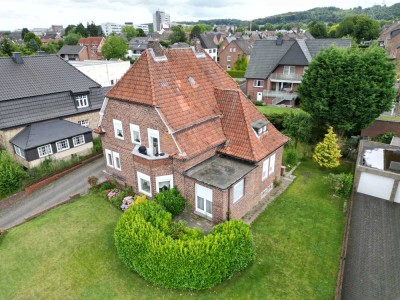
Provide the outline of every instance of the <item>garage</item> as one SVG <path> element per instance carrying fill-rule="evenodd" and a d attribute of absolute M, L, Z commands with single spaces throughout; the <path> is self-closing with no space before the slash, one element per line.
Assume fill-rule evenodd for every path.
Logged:
<path fill-rule="evenodd" d="M 357 192 L 361 193 L 386 200 L 390 200 L 390 198 L 394 183 L 394 179 L 386 177 L 365 172 L 362 172 L 360 178 L 358 186 Z M 399 197 L 400 199 L 400 192 Z"/>
<path fill-rule="evenodd" d="M 400 203 L 400 147 L 396 146 L 363 140 L 360 143 L 354 181 L 355 191 L 362 194 L 396 203 Z"/>

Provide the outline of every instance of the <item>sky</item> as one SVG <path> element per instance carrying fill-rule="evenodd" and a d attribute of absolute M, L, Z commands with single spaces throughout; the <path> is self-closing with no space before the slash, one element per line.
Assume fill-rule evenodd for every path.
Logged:
<path fill-rule="evenodd" d="M 259 0 L 64 0 L 60 1 L 50 0 L 3 0 L 1 4 L 0 17 L 0 30 L 13 30 L 25 27 L 30 28 L 47 28 L 53 25 L 63 25 L 84 23 L 93 21 L 97 24 L 108 22 L 119 23 L 131 22 L 135 24 L 152 23 L 152 14 L 158 9 L 170 14 L 172 21 L 196 21 L 200 19 L 232 18 L 244 20 L 248 20 L 270 16 L 291 11 L 300 11 L 318 7 L 334 6 L 345 9 L 359 6 L 366 7 L 384 3 L 388 6 L 392 5 L 398 1 L 381 0 L 377 1 L 365 0 L 316 0 L 312 1 L 308 0 L 287 0 L 283 1 Z"/>

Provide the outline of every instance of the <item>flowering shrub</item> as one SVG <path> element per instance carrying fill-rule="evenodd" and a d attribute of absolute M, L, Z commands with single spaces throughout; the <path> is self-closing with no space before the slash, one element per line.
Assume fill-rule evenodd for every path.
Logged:
<path fill-rule="evenodd" d="M 121 192 L 120 190 L 115 188 L 108 192 L 107 196 L 108 200 L 112 200 L 110 199 L 117 197 Z"/>
<path fill-rule="evenodd" d="M 134 200 L 133 201 L 133 196 L 127 196 L 123 198 L 121 206 L 120 206 L 123 211 L 125 211 L 130 207 Z"/>

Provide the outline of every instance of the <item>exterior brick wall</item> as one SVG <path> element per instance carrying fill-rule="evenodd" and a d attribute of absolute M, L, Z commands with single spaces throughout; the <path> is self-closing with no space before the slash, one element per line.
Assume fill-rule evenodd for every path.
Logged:
<path fill-rule="evenodd" d="M 110 99 L 105 112 L 102 126 L 106 133 L 102 136 L 103 148 L 119 153 L 121 164 L 121 171 L 107 166 L 108 172 L 124 178 L 119 182 L 133 187 L 134 192 L 139 193 L 137 171 L 150 176 L 152 196 L 156 195 L 156 176 L 173 175 L 174 184 L 180 191 L 187 201 L 190 210 L 195 211 L 196 207 L 195 190 L 196 180 L 185 176 L 185 171 L 210 158 L 217 155 L 218 146 L 190 159 L 181 159 L 171 155 L 178 153 L 172 138 L 154 108 Z M 276 151 L 275 172 L 264 181 L 262 181 L 262 173 L 263 161 L 259 162 L 254 170 L 245 176 L 245 185 L 244 196 L 233 204 L 233 187 L 224 191 L 200 182 L 197 183 L 213 190 L 213 222 L 218 223 L 227 219 L 230 213 L 231 218 L 240 218 L 261 199 L 261 194 L 275 179 L 280 177 L 281 162 L 283 146 Z M 144 146 L 148 147 L 147 128 L 158 130 L 160 134 L 161 151 L 172 156 L 157 160 L 150 160 L 131 154 L 135 146 L 131 141 L 129 123 L 140 125 L 141 141 Z M 124 140 L 117 139 L 114 135 L 113 118 L 122 121 Z M 228 206 L 228 197 L 230 202 Z"/>
<path fill-rule="evenodd" d="M 263 79 L 246 79 L 246 94 L 250 96 L 252 100 L 256 100 L 257 98 L 257 92 L 263 92 L 266 86 L 267 82 L 267 80 Z M 257 80 L 264 80 L 264 87 L 254 87 L 254 81 Z"/>
<path fill-rule="evenodd" d="M 225 70 L 234 69 L 236 61 L 238 60 L 240 55 L 244 54 L 244 53 L 241 49 L 236 43 L 237 42 L 233 41 L 232 42 L 225 46 L 220 47 L 220 49 L 218 53 L 220 66 Z M 229 55 L 230 57 L 230 61 L 227 60 Z M 233 50 L 237 50 L 234 53 Z M 230 68 L 227 68 L 229 64 Z"/>
<path fill-rule="evenodd" d="M 395 136 L 400 136 L 400 123 L 398 122 L 389 121 L 381 120 L 375 120 L 373 124 L 369 127 L 361 131 L 361 136 L 364 137 L 369 137 L 373 138 L 378 136 L 387 132 L 393 132 L 397 135 Z"/>

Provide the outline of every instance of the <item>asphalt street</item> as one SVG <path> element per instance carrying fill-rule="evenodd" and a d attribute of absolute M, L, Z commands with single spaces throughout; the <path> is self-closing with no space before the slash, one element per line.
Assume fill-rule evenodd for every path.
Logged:
<path fill-rule="evenodd" d="M 27 218 L 39 212 L 66 200 L 72 195 L 88 193 L 89 185 L 86 179 L 90 176 L 97 176 L 100 180 L 100 181 L 105 179 L 102 173 L 102 171 L 105 167 L 103 158 L 102 157 L 64 176 L 50 184 L 20 200 L 8 207 L 0 210 L 0 228 L 6 229 L 14 226 L 22 222 Z"/>

